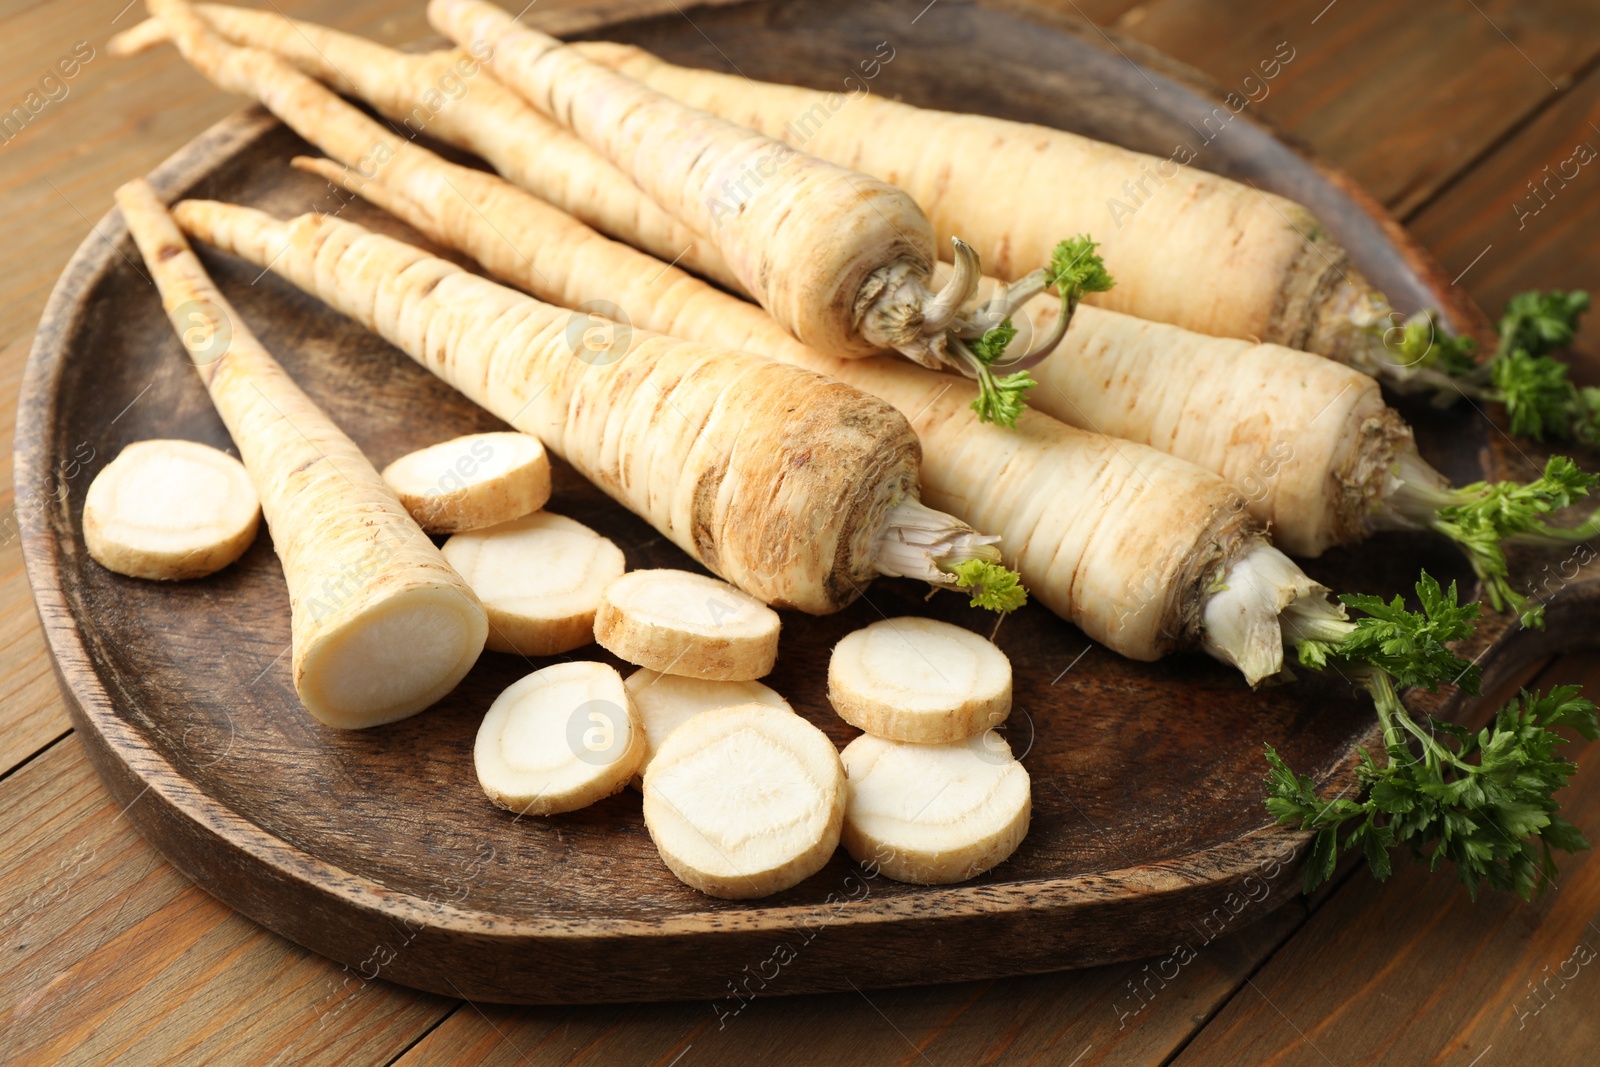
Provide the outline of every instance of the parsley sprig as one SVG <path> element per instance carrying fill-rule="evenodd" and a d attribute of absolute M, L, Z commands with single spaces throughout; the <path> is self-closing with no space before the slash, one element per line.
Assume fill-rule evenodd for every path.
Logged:
<path fill-rule="evenodd" d="M 970 596 L 970 606 L 1002 613 L 1015 611 L 1027 602 L 1027 594 L 1018 573 L 990 560 L 970 559 L 943 568 L 955 578 L 961 590 Z"/>
<path fill-rule="evenodd" d="M 1009 318 L 972 341 L 967 346 L 980 365 L 977 373 L 978 395 L 970 405 L 982 421 L 1013 427 L 1026 404 L 1026 392 L 1038 384 L 1026 369 L 999 378 L 994 375 L 991 368 L 1002 356 L 1017 331 Z"/>
<path fill-rule="evenodd" d="M 1600 535 L 1600 511 L 1573 528 L 1551 527 L 1544 518 L 1586 496 L 1600 481 L 1600 477 L 1585 473 L 1568 457 L 1554 456 L 1548 460 L 1542 476 L 1530 482 L 1480 482 L 1457 488 L 1430 490 L 1419 486 L 1407 488 L 1428 514 L 1419 517 L 1431 528 L 1455 542 L 1464 550 L 1494 610 L 1516 609 L 1524 626 L 1539 627 L 1543 625 L 1543 606 L 1512 588 L 1505 548 L 1508 543 L 1575 544 Z"/>
<path fill-rule="evenodd" d="M 1590 847 L 1581 832 L 1558 814 L 1553 794 L 1574 774 L 1576 766 L 1555 753 L 1564 740 L 1554 729 L 1568 726 L 1590 740 L 1600 738 L 1596 708 L 1572 686 L 1554 688 L 1548 695 L 1524 692 L 1497 713 L 1494 724 L 1477 732 L 1432 718 L 1419 725 L 1399 698 L 1399 688 L 1455 684 L 1473 696 L 1481 691 L 1477 667 L 1455 655 L 1447 645 L 1471 635 L 1479 605 L 1458 605 L 1455 583 L 1445 591 L 1425 572 L 1416 587 L 1422 611 L 1409 611 L 1401 598 L 1342 596 L 1343 603 L 1366 616 L 1351 623 L 1320 619 L 1297 643 L 1301 664 L 1316 669 L 1335 667 L 1361 682 L 1372 696 L 1386 744 L 1382 762 L 1364 750 L 1357 772 L 1358 796 L 1321 798 L 1311 777 L 1296 774 L 1269 744 L 1266 806 L 1278 822 L 1316 831 L 1305 875 L 1306 891 L 1332 876 L 1340 851 L 1359 850 L 1380 881 L 1391 873 L 1389 849 L 1402 845 L 1434 871 L 1448 861 L 1474 898 L 1483 885 L 1530 899 L 1549 885 L 1555 872 L 1554 851 L 1574 852 Z"/>
<path fill-rule="evenodd" d="M 1007 364 L 1007 348 L 1018 332 L 1009 317 L 977 338 L 964 342 L 965 349 L 973 358 L 979 393 L 970 406 L 982 421 L 1009 427 L 1014 426 L 1026 403 L 1026 392 L 1037 384 L 1026 369 L 998 378 L 992 371 Z M 1085 294 L 1109 290 L 1115 283 L 1095 250 L 1098 246 L 1087 234 L 1062 241 L 1054 248 L 1049 265 L 1043 269 L 1043 288 L 1055 290 L 1061 301 L 1060 324 L 1068 323 Z"/>
<path fill-rule="evenodd" d="M 1579 441 L 1591 445 L 1600 444 L 1600 388 L 1578 386 L 1569 379 L 1569 367 L 1553 354 L 1570 346 L 1591 300 L 1587 291 L 1520 292 L 1511 298 L 1498 325 L 1499 341 L 1493 357 L 1482 365 L 1475 361 L 1476 343 L 1469 338 L 1443 335 L 1432 316 L 1414 317 L 1388 345 L 1405 367 L 1437 370 L 1449 377 L 1459 392 L 1505 405 L 1513 433 L 1539 440 Z"/>

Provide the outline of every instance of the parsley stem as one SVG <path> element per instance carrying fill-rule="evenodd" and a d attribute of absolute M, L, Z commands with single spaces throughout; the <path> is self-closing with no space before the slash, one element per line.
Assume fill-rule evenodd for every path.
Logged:
<path fill-rule="evenodd" d="M 1402 726 L 1411 726 L 1410 722 L 1391 677 L 1381 670 L 1371 670 L 1363 680 L 1373 699 L 1375 709 L 1384 733 L 1386 745 L 1391 754 L 1398 748 L 1407 744 Z"/>
<path fill-rule="evenodd" d="M 930 508 L 908 497 L 892 506 L 875 544 L 874 563 L 877 572 L 886 576 L 915 578 L 939 587 L 970 592 L 975 605 L 1002 612 L 1012 610 L 1027 599 L 1018 575 L 1003 566 L 998 536 L 981 534 L 957 518 Z"/>

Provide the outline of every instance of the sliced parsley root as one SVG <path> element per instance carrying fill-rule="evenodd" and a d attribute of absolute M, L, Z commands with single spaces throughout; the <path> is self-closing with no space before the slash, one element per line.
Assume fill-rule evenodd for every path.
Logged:
<path fill-rule="evenodd" d="M 1446 646 L 1472 634 L 1479 605 L 1458 605 L 1455 583 L 1445 591 L 1425 572 L 1415 588 L 1423 610 L 1410 612 L 1398 596 L 1391 603 L 1371 596 L 1345 596 L 1344 604 L 1366 615 L 1356 621 L 1318 620 L 1285 633 L 1296 645 L 1302 665 L 1315 669 L 1332 668 L 1362 684 L 1372 696 L 1385 739 L 1382 761 L 1363 750 L 1357 774 L 1358 795 L 1321 798 L 1311 777 L 1296 774 L 1269 744 L 1266 806 L 1279 822 L 1316 832 L 1305 873 L 1306 891 L 1331 877 L 1340 851 L 1361 850 L 1373 874 L 1383 881 L 1391 872 L 1389 849 L 1402 845 L 1432 870 L 1449 861 L 1473 897 L 1483 885 L 1530 899 L 1550 884 L 1556 869 L 1553 852 L 1586 850 L 1590 845 L 1579 830 L 1560 816 L 1553 795 L 1577 769 L 1555 751 L 1566 740 L 1553 730 L 1566 725 L 1590 740 L 1600 738 L 1596 709 L 1574 686 L 1558 687 L 1546 695 L 1523 693 L 1498 712 L 1493 724 L 1477 732 L 1435 719 L 1414 720 L 1397 693 L 1401 687 L 1456 685 L 1472 696 L 1480 693 L 1480 671 Z"/>

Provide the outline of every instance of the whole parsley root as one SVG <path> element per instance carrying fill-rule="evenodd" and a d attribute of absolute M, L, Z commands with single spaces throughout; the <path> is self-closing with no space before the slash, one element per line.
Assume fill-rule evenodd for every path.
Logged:
<path fill-rule="evenodd" d="M 1311 778 L 1292 771 L 1269 744 L 1266 808 L 1281 822 L 1317 833 L 1304 877 L 1307 892 L 1332 876 L 1340 851 L 1361 850 L 1372 873 L 1382 881 L 1391 873 L 1389 849 L 1402 845 L 1434 871 L 1449 861 L 1472 897 L 1485 885 L 1530 899 L 1549 885 L 1556 871 L 1554 851 L 1573 852 L 1590 847 L 1582 833 L 1559 815 L 1553 795 L 1577 769 L 1555 751 L 1566 740 L 1554 730 L 1565 725 L 1591 741 L 1600 737 L 1596 708 L 1575 686 L 1556 687 L 1547 695 L 1523 692 L 1498 712 L 1493 723 L 1477 732 L 1435 719 L 1414 720 L 1399 696 L 1399 689 L 1415 686 L 1432 691 L 1449 684 L 1477 696 L 1480 690 L 1479 667 L 1457 656 L 1447 645 L 1472 635 L 1479 612 L 1478 604 L 1458 605 L 1455 583 L 1445 590 L 1425 572 L 1415 588 L 1422 610 L 1409 611 L 1400 597 L 1345 596 L 1342 601 L 1365 616 L 1355 621 L 1316 620 L 1298 628 L 1293 636 L 1302 666 L 1334 670 L 1364 686 L 1371 695 L 1384 735 L 1383 761 L 1363 750 L 1357 774 L 1358 795 L 1322 798 Z"/>
<path fill-rule="evenodd" d="M 971 407 L 977 385 L 897 359 L 836 359 L 799 343 L 762 310 L 630 246 L 613 242 L 491 174 L 446 163 L 417 144 L 392 145 L 393 158 L 374 172 L 357 173 L 365 152 L 393 133 L 303 76 L 291 85 L 283 63 L 268 71 L 264 52 L 214 68 L 218 43 L 189 30 L 173 36 L 192 63 L 230 88 L 255 95 L 333 159 L 295 161 L 386 208 L 435 241 L 477 259 L 491 273 L 553 305 L 612 299 L 626 308 L 634 327 L 726 349 L 755 353 L 826 375 L 886 400 L 914 424 L 922 445 L 921 500 L 1003 540 L 1010 575 L 993 546 L 923 548 L 912 566 L 891 571 L 890 553 L 915 541 L 942 542 L 949 518 L 932 522 L 898 502 L 872 553 L 876 573 L 900 573 L 961 590 L 984 606 L 1008 608 L 1027 594 L 1113 650 L 1139 660 L 1155 660 L 1178 648 L 1196 646 L 1238 667 L 1252 683 L 1279 671 L 1284 653 L 1278 618 L 1293 602 L 1320 600 L 1325 591 L 1262 540 L 1261 527 L 1235 504 L 1237 494 L 1217 475 L 1150 448 L 1075 429 L 1033 412 L 1024 412 L 1013 431 L 983 425 Z M 1080 237 L 1052 264 L 1056 281 L 1078 289 L 1108 284 L 1090 241 Z M 366 78 L 359 50 L 344 48 L 327 56 L 358 84 Z M 464 116 L 479 98 L 471 92 L 450 105 Z M 803 523 L 830 524 L 837 512 L 821 508 Z M 315 69 L 303 51 L 286 58 Z M 379 94 L 373 102 L 381 111 L 396 105 Z M 990 316 L 1005 308 L 991 300 L 981 309 Z M 337 39 L 317 35 L 318 47 L 331 48 Z M 537 263 L 516 250 L 538 249 Z M 643 234 L 622 233 L 642 245 Z"/>
<path fill-rule="evenodd" d="M 953 235 L 957 268 L 941 286 L 931 276 L 939 244 L 932 224 L 909 194 L 894 184 L 828 161 L 750 128 L 686 105 L 580 54 L 485 0 L 431 0 L 427 13 L 434 28 L 483 60 L 495 76 L 543 115 L 558 122 L 630 177 L 646 195 L 716 247 L 744 290 L 800 341 L 840 358 L 866 357 L 889 348 L 924 366 L 972 370 L 969 362 L 951 350 L 960 314 L 980 281 L 976 254 Z M 995 415 L 1006 415 L 1021 393 L 1013 384 Z"/>

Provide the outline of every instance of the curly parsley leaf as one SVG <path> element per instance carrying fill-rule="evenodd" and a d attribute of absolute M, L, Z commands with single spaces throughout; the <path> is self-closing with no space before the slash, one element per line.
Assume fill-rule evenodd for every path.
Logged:
<path fill-rule="evenodd" d="M 971 598 L 970 606 L 1003 613 L 1017 610 L 1027 602 L 1027 594 L 1018 573 L 990 561 L 979 559 L 971 559 L 944 568 L 956 578 L 959 585 Z"/>
<path fill-rule="evenodd" d="M 1600 481 L 1600 477 L 1585 473 L 1568 457 L 1552 456 L 1540 478 L 1530 482 L 1481 482 L 1456 489 L 1451 496 L 1460 502 L 1439 508 L 1430 526 L 1462 546 L 1476 574 L 1483 581 L 1489 601 L 1496 611 L 1510 607 L 1520 612 L 1524 626 L 1542 626 L 1543 607 L 1512 588 L 1504 546 L 1511 538 L 1526 537 L 1562 542 L 1585 539 L 1594 535 L 1589 523 L 1570 529 L 1551 528 L 1543 518 L 1589 494 Z"/>
<path fill-rule="evenodd" d="M 1332 875 L 1339 851 L 1360 850 L 1376 878 L 1386 879 L 1391 872 L 1388 849 L 1401 844 L 1433 871 L 1450 862 L 1473 898 L 1484 885 L 1529 899 L 1549 886 L 1556 870 L 1554 851 L 1575 852 L 1590 847 L 1582 832 L 1558 814 L 1554 795 L 1577 769 L 1555 751 L 1566 740 L 1554 729 L 1568 726 L 1590 740 L 1600 736 L 1595 705 L 1579 696 L 1576 686 L 1557 687 L 1547 695 L 1522 693 L 1497 714 L 1494 724 L 1476 733 L 1438 722 L 1426 731 L 1414 724 L 1390 685 L 1374 686 L 1374 697 L 1389 740 L 1383 765 L 1363 751 L 1357 774 L 1360 797 L 1323 800 L 1310 777 L 1295 774 L 1269 744 L 1266 807 L 1278 822 L 1316 831 L 1312 856 L 1304 871 L 1307 892 Z"/>

